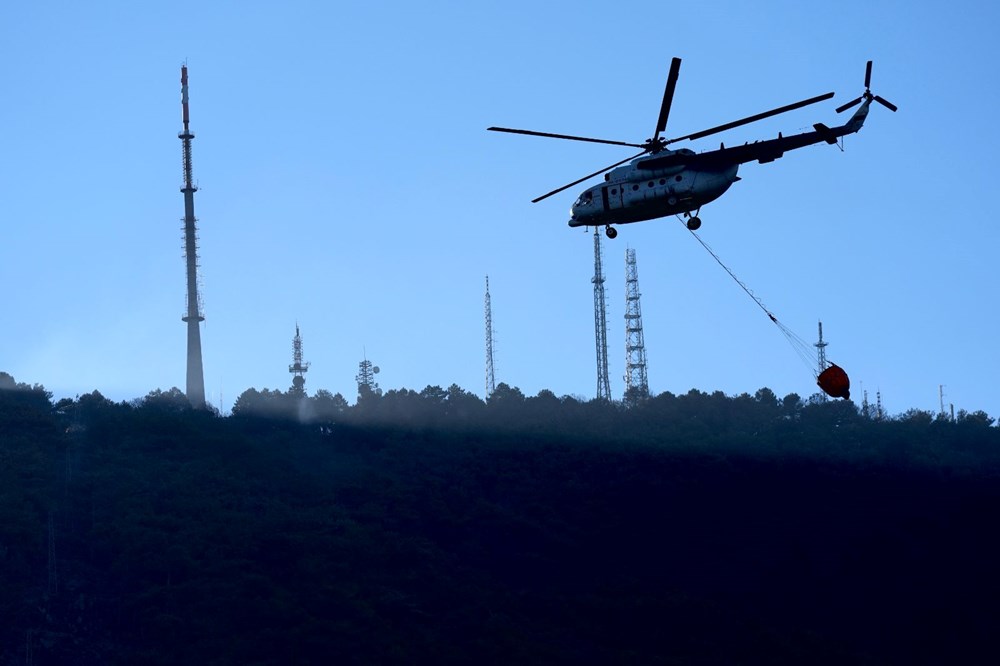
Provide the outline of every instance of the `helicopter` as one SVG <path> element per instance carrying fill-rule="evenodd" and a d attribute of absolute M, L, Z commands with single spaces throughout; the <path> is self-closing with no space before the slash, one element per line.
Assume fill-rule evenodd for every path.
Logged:
<path fill-rule="evenodd" d="M 857 98 L 837 108 L 838 114 L 861 103 L 861 107 L 842 125 L 831 127 L 816 122 L 812 131 L 765 140 L 728 148 L 722 143 L 718 149 L 697 153 L 687 148 L 669 149 L 666 146 L 685 140 L 695 140 L 826 100 L 835 95 L 831 92 L 680 137 L 668 139 L 660 135 L 665 132 L 682 60 L 675 57 L 671 63 L 654 135 L 643 144 L 499 127 L 486 128 L 491 131 L 640 148 L 641 152 L 531 200 L 535 203 L 604 173 L 604 182 L 583 191 L 571 207 L 569 227 L 604 227 L 608 238 L 616 238 L 617 230 L 611 225 L 637 222 L 673 215 L 684 216 L 687 228 L 693 231 L 701 227 L 700 208 L 718 198 L 736 181 L 739 165 L 748 162 L 770 163 L 788 151 L 823 142 L 833 145 L 842 137 L 861 130 L 873 100 L 894 112 L 898 107 L 870 91 L 872 61 L 867 61 L 864 92 Z"/>

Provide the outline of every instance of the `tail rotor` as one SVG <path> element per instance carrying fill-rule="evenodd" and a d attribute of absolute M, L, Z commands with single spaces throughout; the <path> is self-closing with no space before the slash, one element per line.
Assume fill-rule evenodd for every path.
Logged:
<path fill-rule="evenodd" d="M 881 104 L 890 110 L 896 112 L 898 107 L 878 95 L 873 95 L 870 90 L 870 85 L 873 61 L 869 60 L 866 67 L 865 84 L 865 91 L 857 98 L 837 108 L 835 112 L 840 113 L 850 108 L 855 106 L 863 101 L 869 101 L 873 100 Z"/>

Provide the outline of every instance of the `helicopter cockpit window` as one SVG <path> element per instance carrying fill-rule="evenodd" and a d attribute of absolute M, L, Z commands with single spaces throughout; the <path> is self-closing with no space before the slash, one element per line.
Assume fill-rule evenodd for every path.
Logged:
<path fill-rule="evenodd" d="M 587 205 L 591 203 L 593 198 L 593 192 L 589 190 L 582 193 L 578 199 L 575 205 Z"/>

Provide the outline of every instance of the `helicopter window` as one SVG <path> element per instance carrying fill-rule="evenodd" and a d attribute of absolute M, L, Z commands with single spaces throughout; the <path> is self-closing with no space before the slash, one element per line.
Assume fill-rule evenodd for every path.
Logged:
<path fill-rule="evenodd" d="M 665 185 L 666 181 L 665 179 L 660 179 L 659 182 L 660 185 Z"/>
<path fill-rule="evenodd" d="M 676 177 L 675 175 L 675 179 L 678 183 L 679 182 L 682 180 L 682 176 L 681 175 L 677 175 Z"/>
<path fill-rule="evenodd" d="M 638 190 L 639 186 L 636 184 L 632 186 L 632 189 L 633 191 Z"/>
<path fill-rule="evenodd" d="M 654 183 L 653 181 L 649 181 L 647 186 L 651 188 L 654 187 Z"/>
<path fill-rule="evenodd" d="M 616 188 L 612 188 L 610 193 L 612 194 L 610 195 L 615 195 L 617 194 L 617 190 Z"/>

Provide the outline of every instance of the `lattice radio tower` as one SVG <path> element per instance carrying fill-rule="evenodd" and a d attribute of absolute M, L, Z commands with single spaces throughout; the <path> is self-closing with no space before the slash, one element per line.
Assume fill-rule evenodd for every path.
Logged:
<path fill-rule="evenodd" d="M 646 359 L 641 312 L 635 249 L 626 249 L 626 306 L 625 321 L 626 345 L 625 403 L 631 407 L 649 397 Z"/>
<path fill-rule="evenodd" d="M 202 312 L 197 273 L 198 265 L 198 254 L 196 220 L 194 213 L 194 194 L 197 190 L 192 178 L 192 156 L 191 145 L 194 135 L 189 128 L 187 69 L 185 64 L 181 69 L 181 86 L 183 129 L 177 136 L 182 140 L 183 152 L 183 168 L 184 184 L 181 188 L 184 198 L 185 211 L 184 222 L 184 252 L 186 261 L 187 291 L 186 313 L 181 320 L 187 323 L 187 362 L 186 395 L 193 408 L 200 409 L 206 408 L 200 332 L 200 322 L 205 321 Z"/>
<path fill-rule="evenodd" d="M 296 333 L 293 339 L 293 362 L 289 367 L 289 372 L 293 374 L 292 385 L 290 389 L 290 393 L 304 398 L 306 394 L 304 387 L 305 383 L 304 373 L 308 371 L 310 363 L 303 361 L 302 342 L 298 324 L 296 324 Z"/>
<path fill-rule="evenodd" d="M 822 322 L 818 321 L 818 342 L 813 345 L 817 348 L 817 361 L 818 365 L 817 374 L 821 374 L 828 366 L 825 349 L 828 343 L 824 342 L 823 337 L 823 331 Z M 826 402 L 827 398 L 826 394 L 821 391 L 818 393 L 820 401 Z"/>
<path fill-rule="evenodd" d="M 609 385 L 607 347 L 606 306 L 604 284 L 605 280 L 602 269 L 602 260 L 600 234 L 596 226 L 594 232 L 594 252 L 595 272 L 592 281 L 594 288 L 595 331 L 597 363 L 597 399 L 612 400 Z"/>
<path fill-rule="evenodd" d="M 359 401 L 363 396 L 372 395 L 382 396 L 382 392 L 378 384 L 375 380 L 375 375 L 380 372 L 380 368 L 367 359 L 366 354 L 365 357 L 359 364 L 359 371 L 355 378 L 358 384 Z"/>
<path fill-rule="evenodd" d="M 490 297 L 488 276 L 486 276 L 486 287 L 484 308 L 485 312 L 486 365 L 485 371 L 486 393 L 487 400 L 495 390 L 494 355 L 494 333 L 492 322 L 491 297 Z"/>
<path fill-rule="evenodd" d="M 818 373 L 822 373 L 827 367 L 827 362 L 825 349 L 828 344 L 823 339 L 823 329 L 822 322 L 818 321 L 818 342 L 813 345 L 817 348 L 818 368 Z"/>

